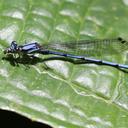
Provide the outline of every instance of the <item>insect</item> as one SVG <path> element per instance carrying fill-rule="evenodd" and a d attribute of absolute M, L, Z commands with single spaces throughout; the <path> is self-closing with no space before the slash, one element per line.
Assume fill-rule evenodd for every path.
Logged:
<path fill-rule="evenodd" d="M 9 48 L 6 48 L 4 51 L 5 54 L 18 54 L 19 56 L 32 54 L 38 53 L 43 55 L 47 55 L 49 54 L 61 56 L 71 58 L 84 60 L 92 63 L 96 63 L 103 64 L 115 67 L 128 69 L 128 65 L 115 63 L 95 58 L 95 55 L 109 54 L 114 54 L 116 53 L 121 54 L 119 53 L 127 49 L 128 49 L 128 42 L 119 37 L 120 38 L 111 39 L 107 39 L 89 40 L 84 40 L 69 42 L 61 43 L 57 43 L 45 44 L 41 46 L 39 43 L 35 42 L 22 45 L 19 45 L 15 42 L 17 41 L 12 41 L 12 42 Z M 85 51 L 85 55 L 80 55 L 76 53 L 80 53 L 80 52 L 84 53 Z M 72 53 L 75 52 L 75 54 Z M 110 50 L 111 49 L 113 50 Z"/>

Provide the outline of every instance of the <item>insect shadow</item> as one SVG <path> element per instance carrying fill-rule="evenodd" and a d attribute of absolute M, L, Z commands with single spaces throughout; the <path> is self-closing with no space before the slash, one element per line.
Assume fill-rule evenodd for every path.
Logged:
<path fill-rule="evenodd" d="M 11 54 L 10 54 L 4 57 L 2 57 L 2 60 L 8 61 L 12 66 L 19 66 L 21 64 L 27 67 L 30 67 L 30 65 L 35 65 L 39 63 L 42 63 L 54 60 L 60 60 L 69 62 L 77 65 L 82 64 L 95 64 L 99 65 L 103 66 L 101 65 L 111 66 L 109 65 L 97 62 L 92 62 L 84 60 L 73 59 L 64 57 L 54 56 L 46 58 L 42 58 L 34 56 L 26 55 L 25 55 L 21 57 L 15 57 Z M 118 67 L 112 66 L 110 67 L 113 67 L 125 73 L 128 73 L 128 70 L 120 68 L 117 66 Z"/>

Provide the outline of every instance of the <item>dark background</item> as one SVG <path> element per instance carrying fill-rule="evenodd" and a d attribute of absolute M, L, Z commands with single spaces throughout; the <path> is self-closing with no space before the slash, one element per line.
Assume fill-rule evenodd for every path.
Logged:
<path fill-rule="evenodd" d="M 6 127 L 13 128 L 53 128 L 49 126 L 48 125 L 33 121 L 27 118 L 25 118 L 25 117 L 13 112 L 2 110 L 0 110 L 0 127 L 4 126 L 2 127 L 4 128 L 8 128 Z"/>

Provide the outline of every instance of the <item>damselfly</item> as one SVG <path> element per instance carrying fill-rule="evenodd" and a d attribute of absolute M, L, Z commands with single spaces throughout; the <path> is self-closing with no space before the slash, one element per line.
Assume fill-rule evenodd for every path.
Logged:
<path fill-rule="evenodd" d="M 26 55 L 38 53 L 40 54 L 47 55 L 49 54 L 61 56 L 71 58 L 84 60 L 88 62 L 95 63 L 103 64 L 115 67 L 122 68 L 128 68 L 128 65 L 121 64 L 112 62 L 106 61 L 99 59 L 95 58 L 96 56 L 100 56 L 104 54 L 108 54 L 110 55 L 115 54 L 119 55 L 120 54 L 124 51 L 128 49 L 128 42 L 124 40 L 121 38 L 117 38 L 113 39 L 107 39 L 89 40 L 84 40 L 61 43 L 61 42 L 52 43 L 41 45 L 38 43 L 37 42 L 25 44 L 23 45 L 17 45 L 16 41 L 12 41 L 12 42 L 9 48 L 5 49 L 4 52 L 6 54 L 13 54 Z"/>

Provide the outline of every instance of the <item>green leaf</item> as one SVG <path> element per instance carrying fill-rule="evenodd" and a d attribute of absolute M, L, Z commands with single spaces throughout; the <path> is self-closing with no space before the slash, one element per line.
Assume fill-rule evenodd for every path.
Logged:
<path fill-rule="evenodd" d="M 13 111 L 37 121 L 49 124 L 54 127 L 79 128 L 77 127 L 86 128 L 124 128 L 128 127 L 128 74 L 113 67 L 93 64 L 74 64 L 67 61 L 59 60 L 54 60 L 42 62 L 31 63 L 27 66 L 31 67 L 26 70 L 26 66 L 20 62 L 18 67 L 10 60 L 1 60 L 0 67 L 0 107 L 1 109 Z M 84 39 L 107 38 L 114 38 L 120 36 L 127 40 L 128 26 L 128 4 L 127 0 L 105 1 L 107 0 L 32 0 L 0 0 L 0 38 L 1 58 L 5 56 L 2 51 L 4 49 L 9 46 L 12 40 L 16 40 L 20 44 L 24 44 L 25 40 L 27 42 L 35 41 L 41 44 L 54 41 L 66 41 Z M 123 55 L 108 56 L 110 61 L 116 61 L 120 63 L 126 63 L 127 56 L 125 52 Z M 39 57 L 46 58 L 50 56 L 41 56 Z"/>

